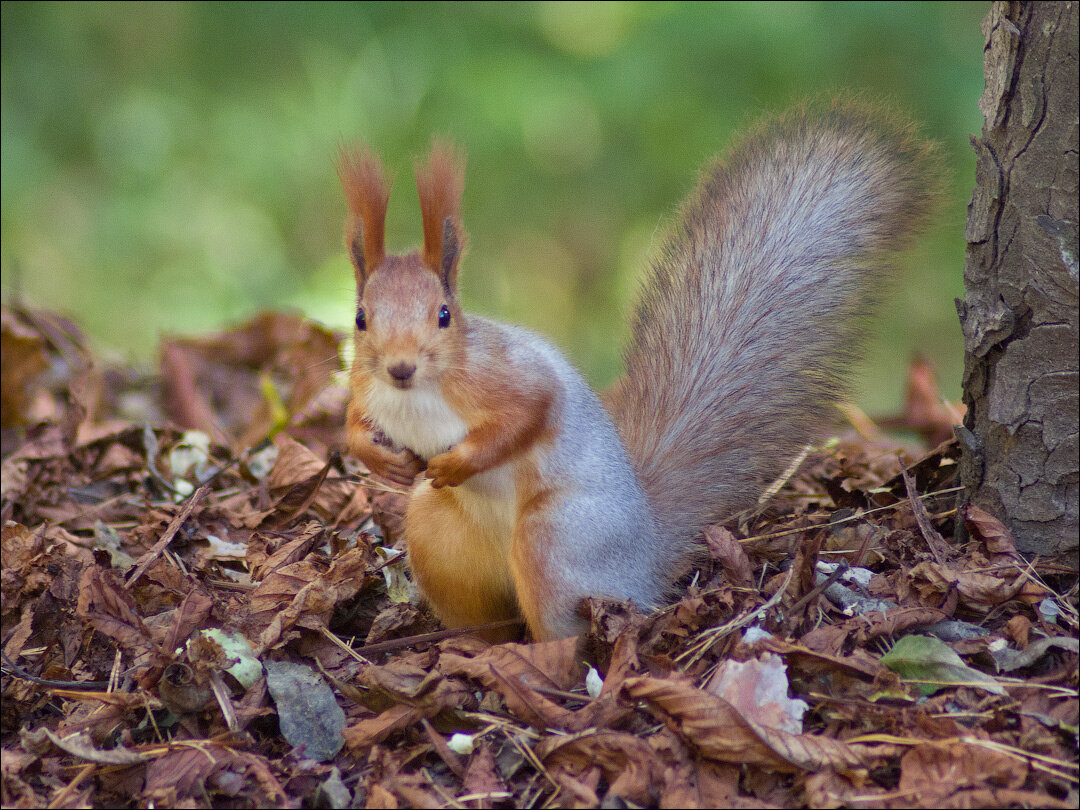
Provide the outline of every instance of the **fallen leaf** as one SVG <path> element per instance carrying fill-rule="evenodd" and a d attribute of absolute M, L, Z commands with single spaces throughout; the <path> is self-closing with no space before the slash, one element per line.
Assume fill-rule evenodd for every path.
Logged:
<path fill-rule="evenodd" d="M 28 422 L 29 408 L 39 376 L 50 365 L 46 352 L 47 342 L 39 332 L 19 320 L 13 311 L 5 305 L 0 310 L 0 352 L 4 358 L 0 368 L 0 408 L 3 428 Z"/>
<path fill-rule="evenodd" d="M 94 746 L 89 734 L 82 732 L 76 733 L 62 738 L 44 728 L 45 735 L 58 747 L 81 759 L 101 764 L 123 766 L 141 763 L 149 758 L 146 754 L 121 748 L 101 749 Z"/>
<path fill-rule="evenodd" d="M 306 665 L 282 661 L 265 661 L 267 687 L 276 706 L 281 732 L 290 745 L 303 752 L 303 756 L 320 761 L 327 761 L 333 758 L 345 743 L 342 734 L 346 724 L 345 714 L 334 698 L 333 692 L 322 677 Z"/>
<path fill-rule="evenodd" d="M 599 766 L 609 786 L 609 796 L 616 796 L 640 806 L 652 804 L 655 799 L 656 786 L 661 780 L 662 768 L 649 744 L 637 736 L 623 732 L 591 730 L 575 734 L 547 737 L 536 746 L 536 754 L 548 768 L 560 768 L 575 776 L 580 776 L 593 767 Z"/>
<path fill-rule="evenodd" d="M 758 659 L 753 659 L 743 662 L 729 660 L 723 662 L 705 686 L 706 691 L 723 699 L 743 717 L 764 726 L 781 730 L 794 734 L 802 734 L 802 718 L 809 706 L 804 700 L 788 698 L 789 683 L 786 672 L 787 668 L 780 657 L 769 653 L 765 653 Z"/>
<path fill-rule="evenodd" d="M 1052 648 L 1058 648 L 1075 654 L 1080 652 L 1080 641 L 1075 637 L 1055 637 L 1040 639 L 1030 644 L 1023 650 L 1018 651 L 1007 648 L 990 651 L 998 672 L 1009 672 L 1029 666 L 1039 660 Z"/>
<path fill-rule="evenodd" d="M 917 565 L 909 572 L 916 588 L 928 593 L 945 594 L 954 586 L 960 595 L 961 603 L 979 612 L 987 612 L 997 605 L 1015 599 L 1032 606 L 1048 595 L 1049 591 L 1031 580 L 1027 574 L 1022 572 L 1011 582 L 1007 582 L 993 575 L 960 569 L 950 565 L 944 565 L 927 561 Z"/>
<path fill-rule="evenodd" d="M 983 543 L 990 554 L 1005 554 L 1016 555 L 1015 540 L 1002 522 L 974 504 L 968 501 L 961 509 L 961 516 L 968 531 L 972 537 Z"/>
<path fill-rule="evenodd" d="M 982 689 L 993 694 L 1004 695 L 1007 691 L 993 677 L 967 666 L 956 652 L 944 642 L 929 636 L 908 635 L 898 640 L 891 650 L 881 657 L 881 662 L 907 680 L 914 681 L 924 695 L 930 695 L 955 683 Z"/>
<path fill-rule="evenodd" d="M 621 689 L 624 699 L 645 701 L 682 737 L 703 756 L 719 761 L 763 766 L 781 771 L 808 770 L 812 771 L 828 768 L 848 769 L 866 767 L 872 751 L 864 746 L 848 745 L 830 737 L 818 735 L 797 735 L 763 726 L 744 717 L 728 702 L 682 681 L 644 677 L 628 679 Z"/>
<path fill-rule="evenodd" d="M 750 588 L 754 586 L 754 580 L 752 568 L 748 555 L 732 532 L 722 526 L 717 525 L 708 527 L 704 531 L 705 540 L 710 556 L 721 564 L 725 574 L 733 586 L 745 588 Z"/>
<path fill-rule="evenodd" d="M 993 746 L 957 741 L 953 742 L 925 742 L 914 746 L 901 758 L 901 772 L 898 790 L 919 797 L 923 806 L 942 805 L 946 798 L 958 790 L 975 787 L 1022 788 L 1030 770 L 1025 760 L 994 750 Z"/>

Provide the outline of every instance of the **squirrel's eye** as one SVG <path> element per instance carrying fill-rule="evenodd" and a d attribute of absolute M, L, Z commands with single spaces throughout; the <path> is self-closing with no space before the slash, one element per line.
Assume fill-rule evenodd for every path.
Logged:
<path fill-rule="evenodd" d="M 445 328 L 449 326 L 451 318 L 451 314 L 447 306 L 443 305 L 439 311 L 438 316 L 438 326 L 441 328 Z"/>
<path fill-rule="evenodd" d="M 359 331 L 366 331 L 366 317 L 364 309 L 360 307 L 357 312 L 356 319 L 356 326 Z"/>

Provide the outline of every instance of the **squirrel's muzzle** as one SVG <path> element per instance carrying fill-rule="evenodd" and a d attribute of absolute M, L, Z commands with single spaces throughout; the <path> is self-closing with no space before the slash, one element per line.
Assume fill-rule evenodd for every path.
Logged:
<path fill-rule="evenodd" d="M 416 364 L 412 363 L 401 361 L 387 367 L 387 372 L 396 386 L 403 387 L 407 387 L 414 375 L 416 370 Z"/>

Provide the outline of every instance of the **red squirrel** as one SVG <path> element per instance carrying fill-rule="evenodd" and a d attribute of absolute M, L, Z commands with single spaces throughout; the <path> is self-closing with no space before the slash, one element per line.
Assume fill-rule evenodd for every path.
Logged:
<path fill-rule="evenodd" d="M 384 226 L 389 189 L 380 162 L 368 151 L 343 152 L 337 167 L 350 210 L 344 239 L 356 273 L 358 301 L 347 430 L 349 450 L 375 473 L 407 486 L 423 472 L 409 499 L 404 529 L 410 563 L 422 593 L 448 628 L 522 617 L 538 641 L 574 635 L 586 628 L 576 609 L 585 596 L 630 600 L 646 610 L 661 604 L 701 528 L 750 505 L 829 418 L 883 273 L 882 254 L 903 247 L 931 215 L 941 172 L 934 149 L 891 115 L 856 102 L 805 105 L 760 122 L 703 172 L 650 271 L 633 318 L 624 374 L 601 400 L 558 350 L 537 334 L 461 311 L 456 279 L 466 235 L 459 217 L 464 168 L 453 148 L 438 144 L 416 174 L 423 228 L 422 248 L 402 256 L 385 255 Z"/>

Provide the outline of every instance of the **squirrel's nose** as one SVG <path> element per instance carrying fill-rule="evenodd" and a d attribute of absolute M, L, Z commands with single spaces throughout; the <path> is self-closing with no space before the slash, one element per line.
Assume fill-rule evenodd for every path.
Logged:
<path fill-rule="evenodd" d="M 388 367 L 387 370 L 390 376 L 397 382 L 405 382 L 411 379 L 416 370 L 416 364 L 402 361 Z"/>

